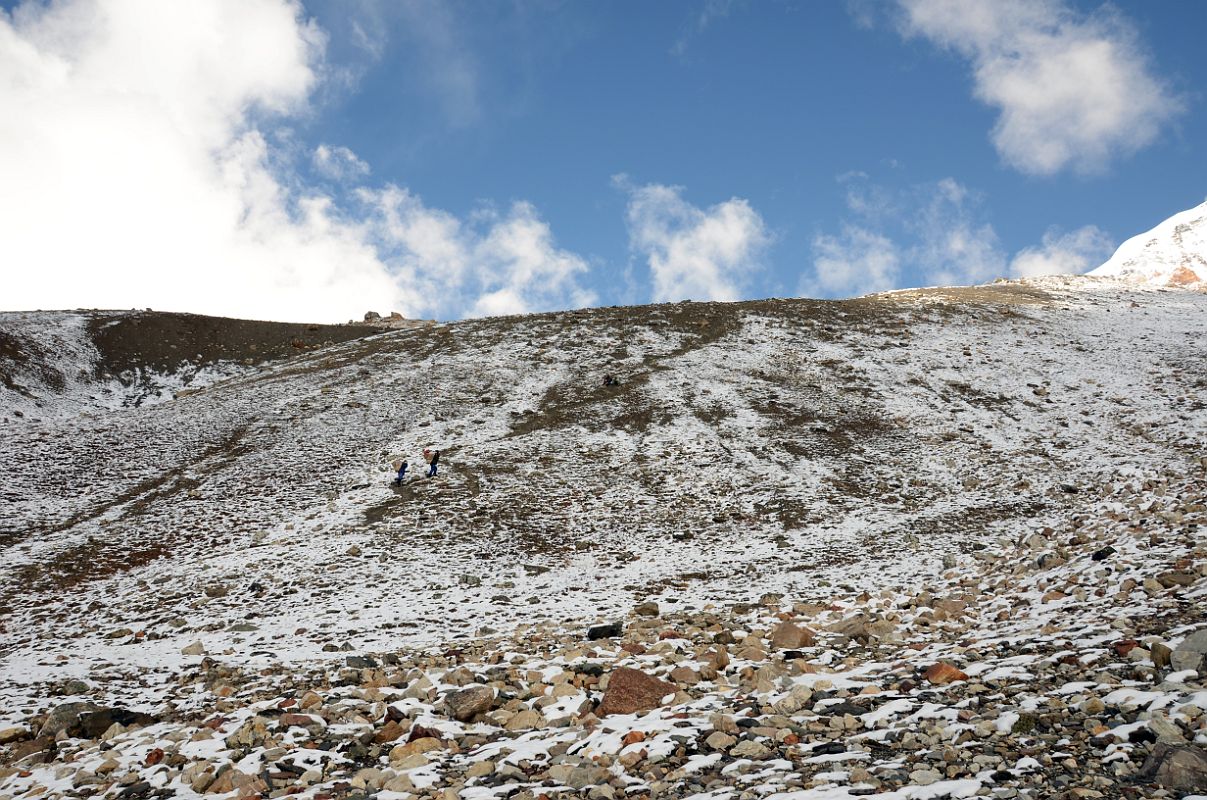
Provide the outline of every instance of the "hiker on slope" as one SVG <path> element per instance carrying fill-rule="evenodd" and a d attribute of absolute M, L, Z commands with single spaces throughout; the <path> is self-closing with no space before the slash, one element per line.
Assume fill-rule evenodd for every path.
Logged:
<path fill-rule="evenodd" d="M 431 478 L 436 476 L 437 472 L 437 467 L 440 455 L 440 450 L 424 449 L 423 453 L 424 459 L 429 465 L 427 477 Z"/>
<path fill-rule="evenodd" d="M 396 470 L 397 476 L 393 481 L 394 486 L 401 486 L 404 480 L 405 474 L 409 466 L 407 461 L 403 460 L 397 460 L 392 463 L 392 467 Z"/>

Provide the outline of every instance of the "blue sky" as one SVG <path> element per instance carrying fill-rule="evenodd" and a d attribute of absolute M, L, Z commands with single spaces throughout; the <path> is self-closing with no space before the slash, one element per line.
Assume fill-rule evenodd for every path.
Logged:
<path fill-rule="evenodd" d="M 27 232 L 0 250 L 6 270 L 32 263 L 12 307 L 140 306 L 287 319 L 342 319 L 373 308 L 444 319 L 585 305 L 801 295 L 835 297 L 899 287 L 1091 269 L 1123 241 L 1207 197 L 1207 115 L 1200 87 L 1207 86 L 1207 3 L 911 0 L 872 2 L 309 2 L 303 6 L 272 0 L 207 5 L 70 2 L 10 4 L 0 32 L 0 131 L 18 176 L 0 196 L 1 211 Z"/>

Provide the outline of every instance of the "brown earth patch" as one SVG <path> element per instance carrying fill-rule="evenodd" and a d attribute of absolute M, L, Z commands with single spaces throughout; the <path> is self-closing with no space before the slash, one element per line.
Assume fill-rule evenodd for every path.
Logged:
<path fill-rule="evenodd" d="M 257 364 L 279 359 L 323 346 L 382 333 L 381 328 L 358 325 L 328 325 L 270 322 L 163 312 L 97 312 L 90 319 L 88 329 L 101 357 L 98 370 L 117 376 L 139 370 L 172 372 L 183 362 L 205 365 L 224 361 Z"/>

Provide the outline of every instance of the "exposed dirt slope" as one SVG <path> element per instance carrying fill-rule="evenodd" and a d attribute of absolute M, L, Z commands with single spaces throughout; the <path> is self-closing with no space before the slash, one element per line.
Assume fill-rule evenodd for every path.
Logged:
<path fill-rule="evenodd" d="M 135 407 L 172 398 L 179 390 L 203 386 L 257 366 L 297 355 L 307 350 L 381 333 L 380 327 L 354 325 L 311 325 L 241 320 L 186 314 L 146 311 L 0 312 L 0 425 L 28 416 L 69 416 L 99 409 Z"/>

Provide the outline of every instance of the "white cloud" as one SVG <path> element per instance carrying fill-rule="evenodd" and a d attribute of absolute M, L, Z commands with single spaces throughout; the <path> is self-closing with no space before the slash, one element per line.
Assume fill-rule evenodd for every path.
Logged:
<path fill-rule="evenodd" d="M 1153 142 L 1163 127 L 1182 111 L 1182 104 L 1154 73 L 1131 23 L 1106 7 L 1091 15 L 1080 14 L 1062 0 L 897 0 L 903 12 L 901 28 L 906 36 L 921 36 L 961 54 L 972 63 L 975 97 L 1001 112 L 992 133 L 993 143 L 1005 162 L 1027 174 L 1050 175 L 1068 167 L 1079 172 L 1100 172 L 1114 157 L 1130 155 Z"/>
<path fill-rule="evenodd" d="M 6 233 L 0 239 L 1 301 L 6 308 L 141 307 L 284 320 L 341 320 L 374 308 L 416 316 L 479 313 L 485 309 L 536 310 L 589 300 L 574 281 L 587 268 L 580 258 L 557 249 L 546 224 L 524 203 L 490 223 L 464 223 L 394 186 L 352 193 L 361 203 L 350 208 L 303 182 L 288 160 L 299 149 L 272 127 L 309 113 L 308 103 L 324 74 L 324 34 L 288 0 L 219 0 L 211 2 L 64 0 L 55 4 L 28 3 L 0 16 L 0 212 Z M 317 170 L 349 180 L 365 175 L 368 166 L 344 147 L 323 144 L 310 155 Z"/>
<path fill-rule="evenodd" d="M 762 218 L 745 199 L 733 198 L 703 210 L 682 199 L 682 187 L 653 184 L 635 186 L 623 175 L 614 177 L 614 184 L 628 193 L 629 198 L 626 213 L 631 249 L 647 260 L 654 286 L 652 296 L 654 302 L 675 301 L 685 299 L 727 301 L 739 300 L 747 278 L 759 267 L 759 258 L 771 239 Z"/>
<path fill-rule="evenodd" d="M 945 178 L 932 185 L 916 187 L 913 193 L 918 200 L 912 204 L 914 208 L 904 220 L 906 229 L 916 238 L 909 252 L 910 263 L 921 268 L 926 283 L 940 285 L 980 283 L 1004 275 L 1006 263 L 996 232 L 990 224 L 979 220 L 977 214 L 980 198 L 953 179 Z"/>
<path fill-rule="evenodd" d="M 950 177 L 898 191 L 870 183 L 860 173 L 845 173 L 837 180 L 846 186 L 847 209 L 862 221 L 856 226 L 848 223 L 840 240 L 824 235 L 814 239 L 814 256 L 819 280 L 809 286 L 832 292 L 840 292 L 844 284 L 850 292 L 879 291 L 891 287 L 890 280 L 895 274 L 875 265 L 883 263 L 883 258 L 850 258 L 847 262 L 851 269 L 837 273 L 845 276 L 842 284 L 828 285 L 821 279 L 824 271 L 834 271 L 833 243 L 845 242 L 849 252 L 862 254 L 874 237 L 892 243 L 882 232 L 887 228 L 897 229 L 909 243 L 903 246 L 878 244 L 871 252 L 884 254 L 890 250 L 897 255 L 896 263 L 903 262 L 919 273 L 927 284 L 962 284 L 982 282 L 1005 273 L 1006 260 L 996 233 L 991 225 L 979 219 L 980 197 Z M 850 236 L 849 230 L 865 231 L 865 236 Z M 823 266 L 816 263 L 819 258 L 828 259 Z"/>
<path fill-rule="evenodd" d="M 819 235 L 813 239 L 814 274 L 801 282 L 800 293 L 806 295 L 844 296 L 887 290 L 897 287 L 900 273 L 900 257 L 896 245 L 887 237 L 856 225 L 844 224 L 841 236 Z"/>
<path fill-rule="evenodd" d="M 1013 277 L 1032 277 L 1061 274 L 1082 274 L 1104 263 L 1111 255 L 1115 246 L 1113 239 L 1104 231 L 1093 225 L 1088 225 L 1063 235 L 1053 228 L 1045 233 L 1040 247 L 1026 248 L 1015 255 L 1011 262 L 1010 272 Z"/>
<path fill-rule="evenodd" d="M 369 165 L 362 160 L 352 151 L 348 147 L 319 144 L 312 153 L 312 163 L 315 170 L 320 174 L 332 180 L 339 181 L 345 181 L 366 176 L 370 173 Z"/>
<path fill-rule="evenodd" d="M 471 311 L 471 315 L 480 316 L 522 313 L 536 308 L 547 309 L 567 304 L 577 307 L 588 306 L 596 301 L 594 294 L 577 286 L 575 277 L 588 271 L 588 265 L 576 255 L 556 248 L 548 225 L 538 217 L 534 208 L 529 203 L 515 203 L 506 218 L 493 220 L 489 232 L 476 246 L 476 253 L 481 263 L 488 265 L 482 292 Z"/>
<path fill-rule="evenodd" d="M 963 285 L 983 283 L 1002 276 L 1023 277 L 1063 273 L 1082 273 L 1100 264 L 1113 251 L 1113 242 L 1105 232 L 1091 224 L 1065 234 L 1054 228 L 1045 233 L 1040 246 L 1022 249 L 1010 259 L 992 225 L 981 218 L 979 195 L 951 178 L 895 191 L 846 173 L 838 178 L 846 187 L 848 209 L 858 222 L 845 221 L 840 235 L 818 234 L 812 242 L 813 268 L 801 276 L 800 293 L 828 296 L 848 296 L 900 287 L 906 272 L 916 285 Z"/>
<path fill-rule="evenodd" d="M 592 305 L 597 297 L 577 284 L 577 278 L 589 270 L 587 263 L 575 254 L 556 248 L 550 228 L 530 203 L 516 202 L 505 215 L 485 209 L 466 222 L 444 211 L 427 207 L 420 198 L 400 187 L 389 186 L 381 190 L 360 190 L 359 196 L 366 209 L 371 238 L 380 243 L 399 284 L 407 290 L 409 305 L 445 315 L 452 311 L 469 316 L 511 314 Z"/>

